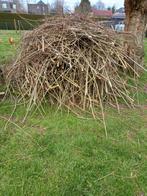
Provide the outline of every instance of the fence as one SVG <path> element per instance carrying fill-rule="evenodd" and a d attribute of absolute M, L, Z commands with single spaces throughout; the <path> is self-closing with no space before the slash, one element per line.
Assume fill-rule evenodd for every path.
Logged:
<path fill-rule="evenodd" d="M 11 30 L 28 30 L 32 29 L 36 26 L 40 24 L 45 17 L 44 15 L 35 15 L 25 14 L 9 13 L 0 13 L 0 29 Z"/>

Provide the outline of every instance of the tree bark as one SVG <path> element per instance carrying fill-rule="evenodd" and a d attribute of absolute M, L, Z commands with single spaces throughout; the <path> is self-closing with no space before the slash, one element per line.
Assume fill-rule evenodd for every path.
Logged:
<path fill-rule="evenodd" d="M 137 46 L 137 48 L 135 48 L 135 52 L 136 58 L 135 60 L 140 64 L 143 64 L 144 50 L 144 41 L 145 31 L 147 20 L 147 0 L 125 0 L 126 21 L 125 27 L 125 31 L 133 34 L 134 35 Z M 131 45 L 128 41 L 128 51 L 132 49 L 135 46 Z"/>

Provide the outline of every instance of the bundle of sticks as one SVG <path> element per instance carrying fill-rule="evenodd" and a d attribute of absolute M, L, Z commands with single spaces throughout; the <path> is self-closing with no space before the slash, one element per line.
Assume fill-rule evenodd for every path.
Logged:
<path fill-rule="evenodd" d="M 133 66 L 135 62 L 129 57 L 115 32 L 111 30 L 101 26 L 94 22 L 72 17 L 68 18 L 57 18 L 51 19 L 32 31 L 28 32 L 23 36 L 18 56 L 13 64 L 9 67 L 9 71 L 7 75 L 7 83 L 10 91 L 16 92 L 20 99 L 29 99 L 29 105 L 40 104 L 45 100 L 51 104 L 56 104 L 60 106 L 64 106 L 73 111 L 88 111 L 95 119 L 97 115 L 97 108 L 101 107 L 103 109 L 105 104 L 110 104 L 117 107 L 119 110 L 119 102 L 122 101 L 129 107 L 133 106 L 133 100 L 130 94 L 130 84 L 128 83 L 128 79 L 136 77 L 137 73 L 134 68 L 138 65 Z"/>

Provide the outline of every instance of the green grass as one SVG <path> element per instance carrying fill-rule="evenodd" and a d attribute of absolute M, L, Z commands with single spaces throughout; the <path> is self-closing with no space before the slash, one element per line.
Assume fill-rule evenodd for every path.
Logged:
<path fill-rule="evenodd" d="M 1 64 L 4 63 L 9 60 L 12 59 L 12 58 L 16 52 L 17 45 L 20 39 L 20 32 L 16 33 L 15 31 L 6 31 L 0 30 L 0 41 L 1 39 L 0 46 L 0 62 Z M 10 45 L 9 40 L 10 37 L 14 37 L 13 38 L 15 42 L 15 47 L 14 45 Z"/>
<path fill-rule="evenodd" d="M 144 43 L 146 44 L 144 44 L 145 48 L 145 62 L 147 65 L 147 38 L 146 38 Z"/>
<path fill-rule="evenodd" d="M 46 107 L 44 117 L 39 112 L 29 115 L 25 123 L 22 123 L 25 111 L 25 106 L 18 106 L 8 124 L 8 120 L 15 107 L 8 102 L 1 102 L 0 105 L 0 189 L 0 195 L 23 196 L 23 195 L 46 196 L 51 195 L 56 196 L 105 196 L 131 196 L 147 194 L 147 114 L 147 106 L 142 106 L 142 109 L 122 109 L 120 116 L 113 108 L 108 108 L 105 112 L 108 135 L 108 139 L 106 139 L 103 125 L 93 119 L 85 120 L 79 119 L 72 114 L 69 114 L 65 111 L 60 111 L 56 114 L 56 108 Z M 142 87 L 147 84 L 147 73 L 142 75 L 139 83 L 140 87 L 139 98 L 142 104 L 145 105 L 147 96 Z"/>

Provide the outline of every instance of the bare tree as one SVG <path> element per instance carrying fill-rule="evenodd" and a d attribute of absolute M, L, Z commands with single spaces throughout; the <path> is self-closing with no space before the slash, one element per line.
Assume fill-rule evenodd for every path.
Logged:
<path fill-rule="evenodd" d="M 54 4 L 54 8 L 57 15 L 63 15 L 64 9 L 64 0 L 56 0 Z"/>
<path fill-rule="evenodd" d="M 143 63 L 144 49 L 144 45 L 143 43 L 144 39 L 145 31 L 147 20 L 147 0 L 125 0 L 125 4 L 126 18 L 126 24 L 125 29 L 128 33 L 129 32 L 136 36 L 137 44 L 138 46 L 136 50 L 136 54 L 138 57 L 137 59 L 138 63 L 142 64 Z M 130 44 L 128 47 L 132 47 Z"/>
<path fill-rule="evenodd" d="M 16 8 L 17 12 L 22 13 L 26 12 L 25 8 L 25 4 L 24 0 L 15 0 L 13 1 L 16 5 Z"/>
<path fill-rule="evenodd" d="M 91 5 L 89 0 L 81 0 L 81 1 L 78 7 L 75 8 L 75 11 L 80 13 L 86 15 L 91 11 Z"/>
<path fill-rule="evenodd" d="M 49 1 L 47 0 L 48 12 L 49 14 L 50 12 L 51 7 Z"/>
<path fill-rule="evenodd" d="M 104 10 L 105 8 L 105 3 L 103 1 L 99 0 L 93 7 L 98 10 Z"/>

